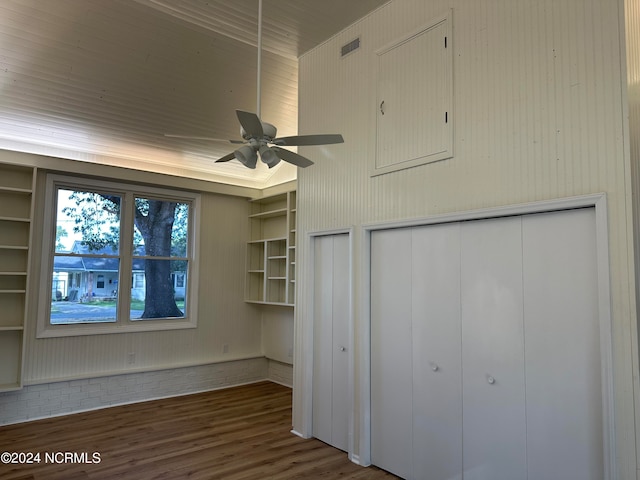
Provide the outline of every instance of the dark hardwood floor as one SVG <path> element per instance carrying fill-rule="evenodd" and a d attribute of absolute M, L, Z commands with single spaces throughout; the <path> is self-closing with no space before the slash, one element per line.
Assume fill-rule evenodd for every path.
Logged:
<path fill-rule="evenodd" d="M 291 434 L 291 390 L 270 381 L 218 391 L 122 406 L 8 426 L 0 427 L 0 451 L 40 454 L 39 463 L 25 464 L 0 464 L 0 478 L 4 480 L 161 479 L 226 479 L 230 480 L 273 479 L 393 479 L 397 477 L 374 467 L 362 468 L 350 462 L 346 454 L 315 439 L 303 439 Z"/>

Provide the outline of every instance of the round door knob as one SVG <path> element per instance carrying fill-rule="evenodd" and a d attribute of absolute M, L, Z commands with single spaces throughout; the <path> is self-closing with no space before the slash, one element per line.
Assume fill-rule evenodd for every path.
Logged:
<path fill-rule="evenodd" d="M 439 365 L 435 363 L 431 363 L 431 368 L 433 372 L 437 372 L 439 369 Z"/>
<path fill-rule="evenodd" d="M 342 346 L 341 345 L 340 350 L 341 352 L 345 352 L 346 351 L 346 347 Z"/>
<path fill-rule="evenodd" d="M 495 378 L 493 376 L 489 375 L 487 377 L 487 382 L 492 385 L 495 383 Z"/>

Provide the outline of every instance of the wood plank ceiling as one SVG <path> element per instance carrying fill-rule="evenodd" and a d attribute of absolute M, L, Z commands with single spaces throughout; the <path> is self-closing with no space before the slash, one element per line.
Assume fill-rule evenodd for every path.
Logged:
<path fill-rule="evenodd" d="M 257 20 L 259 0 L 3 0 L 0 4 L 0 149 L 28 152 L 258 188 L 295 178 L 296 170 L 283 162 L 271 171 L 261 164 L 256 170 L 249 170 L 236 161 L 215 165 L 214 160 L 234 150 L 229 143 L 166 138 L 163 134 L 168 133 L 239 139 L 239 129 L 235 109 L 256 110 Z M 276 125 L 280 136 L 297 134 L 297 57 L 383 4 L 388 0 L 263 0 L 262 119 Z"/>

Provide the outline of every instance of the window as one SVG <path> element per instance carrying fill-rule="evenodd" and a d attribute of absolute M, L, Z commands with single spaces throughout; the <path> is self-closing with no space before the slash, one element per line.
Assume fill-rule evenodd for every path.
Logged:
<path fill-rule="evenodd" d="M 40 300 L 38 331 L 39 337 L 195 327 L 196 316 L 191 298 L 197 276 L 195 257 L 195 229 L 199 198 L 197 194 L 52 175 L 48 175 L 46 189 L 47 203 L 52 209 L 45 215 L 41 291 L 51 292 L 51 296 Z"/>

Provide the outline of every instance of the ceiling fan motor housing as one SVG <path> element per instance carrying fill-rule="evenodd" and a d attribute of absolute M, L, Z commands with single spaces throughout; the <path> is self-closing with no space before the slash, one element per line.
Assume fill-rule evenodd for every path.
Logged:
<path fill-rule="evenodd" d="M 260 121 L 262 127 L 263 133 L 263 137 L 269 140 L 273 140 L 277 135 L 277 128 L 273 125 L 269 123 Z M 240 131 L 242 139 L 249 140 L 251 137 L 245 130 L 241 125 Z"/>

